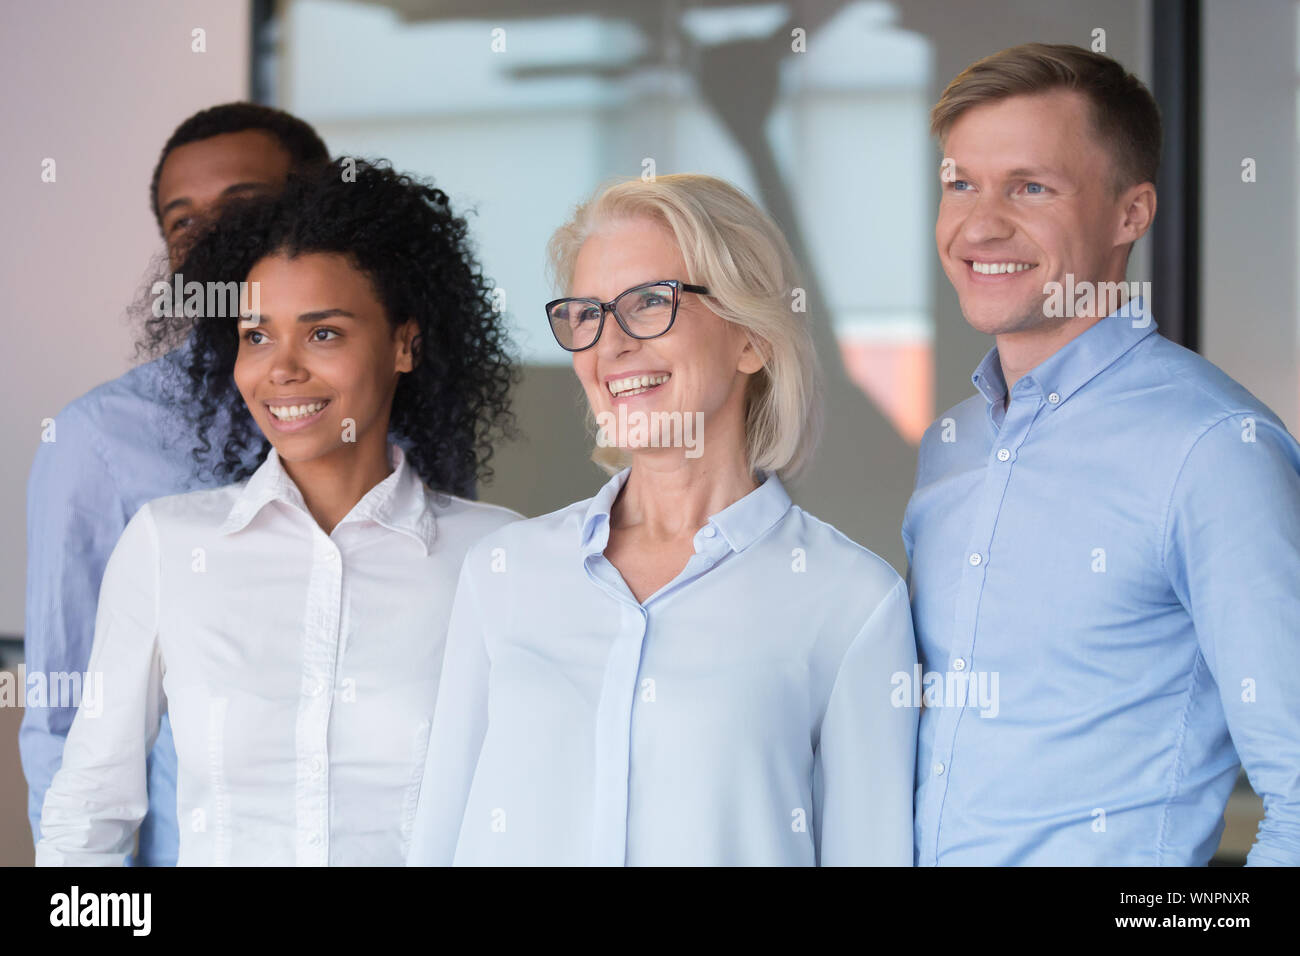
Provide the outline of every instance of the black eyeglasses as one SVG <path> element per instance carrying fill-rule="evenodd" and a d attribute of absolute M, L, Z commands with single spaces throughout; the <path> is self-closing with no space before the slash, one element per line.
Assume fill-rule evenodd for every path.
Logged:
<path fill-rule="evenodd" d="M 678 280 L 660 280 L 636 286 L 625 291 L 608 303 L 592 298 L 561 298 L 547 303 L 546 310 L 552 332 L 561 347 L 572 352 L 582 351 L 596 345 L 602 330 L 606 311 L 612 312 L 619 325 L 626 334 L 637 339 L 651 339 L 667 333 L 675 320 L 681 291 L 705 295 L 710 294 L 705 287 L 683 283 Z"/>

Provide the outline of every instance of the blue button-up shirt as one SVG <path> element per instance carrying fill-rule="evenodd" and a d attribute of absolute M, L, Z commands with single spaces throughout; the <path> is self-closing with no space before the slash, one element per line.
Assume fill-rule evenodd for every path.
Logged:
<path fill-rule="evenodd" d="M 183 350 L 140 366 L 76 399 L 58 414 L 38 447 L 28 481 L 25 664 L 29 686 L 34 678 L 50 685 L 50 675 L 84 673 L 90 656 L 99 590 L 107 560 L 129 519 L 148 500 L 205 486 L 195 471 L 191 439 L 168 396 L 183 361 Z M 38 842 L 43 797 L 61 762 L 64 742 L 77 709 L 66 701 L 47 700 L 45 706 L 30 700 L 19 733 L 20 753 L 29 788 L 28 810 L 34 837 Z M 141 823 L 136 865 L 174 866 L 178 851 L 176 811 L 176 759 L 169 721 L 165 717 L 148 762 L 149 813 Z M 217 449 L 225 439 L 225 430 L 219 421 L 212 442 Z"/>
<path fill-rule="evenodd" d="M 1127 306 L 1093 326 L 1015 383 L 1009 402 L 996 347 L 971 377 L 979 393 L 952 409 L 927 429 L 920 452 L 916 487 L 903 524 L 925 702 L 917 747 L 916 856 L 921 865 L 1201 865 L 1211 859 L 1221 836 L 1226 800 L 1242 764 L 1266 808 L 1249 864 L 1300 864 L 1300 448 L 1271 410 L 1215 366 L 1158 335 L 1149 317 Z"/>
<path fill-rule="evenodd" d="M 640 603 L 603 553 L 610 537 L 610 510 L 629 473 L 624 469 L 590 499 L 492 533 L 472 548 L 461 571 L 408 864 L 599 864 L 911 864 L 916 707 L 895 698 L 894 678 L 911 672 L 916 659 L 905 584 L 887 563 L 793 504 L 776 475 L 710 519 L 694 536 L 694 553 L 676 578 Z"/>

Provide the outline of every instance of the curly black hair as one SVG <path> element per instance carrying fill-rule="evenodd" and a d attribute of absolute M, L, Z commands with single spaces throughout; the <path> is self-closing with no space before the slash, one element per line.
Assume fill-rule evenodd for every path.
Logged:
<path fill-rule="evenodd" d="M 476 478 L 489 479 L 494 438 L 517 435 L 509 394 L 519 375 L 492 290 L 475 258 L 465 220 L 452 214 L 447 194 L 432 185 L 393 170 L 388 163 L 343 157 L 325 166 L 292 174 L 280 194 L 231 200 L 197 238 L 177 270 L 185 282 L 242 282 L 258 262 L 274 254 L 340 253 L 369 278 L 394 329 L 409 317 L 418 324 L 414 370 L 399 377 L 390 418 L 390 437 L 402 445 L 412 466 L 431 489 L 472 497 Z M 147 316 L 137 351 L 156 357 L 185 345 L 169 398 L 196 428 L 193 453 L 197 474 L 209 469 L 218 480 L 239 481 L 253 473 L 249 452 L 256 448 L 259 462 L 271 447 L 256 425 L 232 379 L 241 324 L 223 308 L 208 316 L 202 308 Z M 222 433 L 228 415 L 229 433 L 221 448 L 214 450 L 209 436 Z"/>
<path fill-rule="evenodd" d="M 232 102 L 208 108 L 192 115 L 178 126 L 164 145 L 151 177 L 150 188 L 151 209 L 160 228 L 162 219 L 158 196 L 158 188 L 163 166 L 170 153 L 178 147 L 219 135 L 254 130 L 266 132 L 276 139 L 289 155 L 291 171 L 328 164 L 330 158 L 325 144 L 312 126 L 299 118 L 281 110 L 250 102 Z"/>

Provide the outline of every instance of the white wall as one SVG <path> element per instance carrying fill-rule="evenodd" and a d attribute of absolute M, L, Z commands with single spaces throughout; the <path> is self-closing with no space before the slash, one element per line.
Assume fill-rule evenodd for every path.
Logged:
<path fill-rule="evenodd" d="M 40 422 L 95 385 L 123 373 L 131 364 L 133 335 L 124 313 L 161 242 L 148 203 L 148 183 L 161 147 L 177 123 L 200 108 L 247 97 L 249 4 L 243 0 L 133 0 L 128 4 L 85 0 L 50 0 L 38 3 L 0 3 L 0 136 L 0 293 L 3 297 L 0 377 L 5 406 L 0 418 L 0 555 L 0 634 L 22 634 L 25 569 L 25 482 L 39 438 Z M 206 31 L 206 53 L 191 52 L 191 30 Z M 42 183 L 42 160 L 54 158 L 57 182 Z"/>

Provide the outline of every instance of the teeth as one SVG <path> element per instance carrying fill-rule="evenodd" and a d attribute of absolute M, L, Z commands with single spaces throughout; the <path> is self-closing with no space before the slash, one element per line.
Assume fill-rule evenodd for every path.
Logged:
<path fill-rule="evenodd" d="M 1009 273 L 1017 273 L 1033 268 L 1033 264 L 1028 263 L 1012 262 L 990 263 L 972 262 L 972 267 L 975 272 L 987 275 L 995 275 Z"/>
<path fill-rule="evenodd" d="M 268 406 L 271 412 L 278 420 L 291 421 L 310 416 L 314 414 L 324 407 L 326 403 L 322 401 L 304 405 L 280 406 Z"/>
<path fill-rule="evenodd" d="M 609 382 L 608 387 L 611 393 L 616 396 L 626 393 L 635 394 L 666 382 L 670 376 L 667 372 L 661 374 L 632 376 Z"/>

